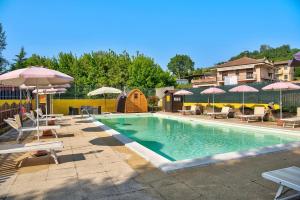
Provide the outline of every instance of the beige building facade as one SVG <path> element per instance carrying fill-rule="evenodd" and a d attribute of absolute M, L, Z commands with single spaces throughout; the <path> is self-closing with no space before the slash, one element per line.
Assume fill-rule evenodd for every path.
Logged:
<path fill-rule="evenodd" d="M 291 66 L 289 66 L 289 62 L 287 61 L 282 61 L 278 62 L 274 62 L 275 72 L 276 79 L 282 81 L 293 81 L 294 79 L 295 68 Z"/>
<path fill-rule="evenodd" d="M 242 57 L 242 58 L 227 62 L 223 64 L 217 66 L 217 84 L 220 85 L 235 84 L 239 84 L 253 82 L 257 82 L 272 81 L 276 80 L 275 73 L 275 69 L 272 63 L 266 59 L 254 59 L 246 57 Z"/>

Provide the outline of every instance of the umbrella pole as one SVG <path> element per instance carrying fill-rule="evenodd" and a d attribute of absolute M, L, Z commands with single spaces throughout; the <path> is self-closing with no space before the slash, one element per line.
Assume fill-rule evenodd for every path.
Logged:
<path fill-rule="evenodd" d="M 48 126 L 48 96 L 46 93 L 46 109 L 45 107 L 46 111 L 46 126 Z"/>
<path fill-rule="evenodd" d="M 280 119 L 282 119 L 282 91 L 280 88 Z"/>
<path fill-rule="evenodd" d="M 37 103 L 36 107 L 37 119 L 36 118 L 37 122 L 37 124 L 36 122 L 37 126 L 37 138 L 39 142 L 39 109 L 38 111 L 39 105 L 39 90 L 38 85 L 36 82 L 36 87 L 37 91 L 36 96 L 36 105 Z"/>
<path fill-rule="evenodd" d="M 52 98 L 52 94 L 50 94 L 50 114 L 53 114 L 53 109 Z"/>
<path fill-rule="evenodd" d="M 243 116 L 244 114 L 244 91 L 243 93 Z"/>
<path fill-rule="evenodd" d="M 214 93 L 213 96 L 213 113 L 215 113 L 214 102 Z"/>
<path fill-rule="evenodd" d="M 19 106 L 19 113 L 21 117 L 21 115 L 22 101 L 22 91 L 20 86 L 19 88 L 19 101 L 20 99 Z"/>
<path fill-rule="evenodd" d="M 105 112 L 107 112 L 106 103 L 106 97 L 104 93 L 105 105 Z"/>

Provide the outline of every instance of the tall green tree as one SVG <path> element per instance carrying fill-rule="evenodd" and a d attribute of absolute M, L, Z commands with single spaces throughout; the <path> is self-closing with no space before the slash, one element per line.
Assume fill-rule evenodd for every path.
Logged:
<path fill-rule="evenodd" d="M 1 22 L 0 24 L 0 74 L 4 72 L 8 63 L 6 59 L 4 58 L 2 54 L 3 50 L 5 50 L 7 44 L 6 41 L 6 34 L 3 28 Z"/>
<path fill-rule="evenodd" d="M 26 53 L 24 49 L 24 47 L 21 47 L 19 54 L 15 55 L 16 58 L 12 60 L 15 62 L 11 65 L 11 70 L 14 70 L 24 68 L 26 67 Z"/>
<path fill-rule="evenodd" d="M 136 87 L 142 89 L 146 89 L 173 85 L 175 84 L 175 80 L 173 79 L 169 73 L 163 71 L 159 65 L 155 63 L 153 59 L 149 57 L 139 54 L 137 56 L 133 58 L 132 64 L 129 67 L 129 79 L 127 83 L 128 87 Z"/>
<path fill-rule="evenodd" d="M 170 59 L 170 61 L 167 66 L 170 72 L 171 72 L 178 78 L 183 78 L 186 76 L 191 75 L 194 70 L 194 63 L 192 59 L 187 55 L 176 55 Z"/>

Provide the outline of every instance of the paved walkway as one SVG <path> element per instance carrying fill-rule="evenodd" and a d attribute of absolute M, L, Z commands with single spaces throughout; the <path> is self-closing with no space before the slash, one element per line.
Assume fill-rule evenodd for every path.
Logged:
<path fill-rule="evenodd" d="M 276 185 L 261 178 L 260 174 L 264 171 L 295 165 L 300 167 L 300 148 L 292 151 L 282 152 L 220 163 L 212 165 L 182 170 L 166 174 L 157 169 L 142 158 L 84 118 L 76 117 L 66 123 L 58 133 L 65 146 L 64 150 L 58 153 L 61 164 L 55 165 L 52 159 L 48 157 L 34 157 L 25 160 L 20 168 L 15 167 L 17 162 L 29 154 L 17 154 L 6 156 L 0 155 L 0 199 L 92 199 L 112 200 L 123 199 L 129 200 L 140 199 L 146 200 L 159 199 L 169 200 L 218 199 L 273 199 L 276 189 Z M 14 142 L 11 135 L 0 137 L 0 142 Z M 33 141 L 33 134 L 27 136 L 24 142 Z M 50 138 L 45 140 L 54 140 Z"/>

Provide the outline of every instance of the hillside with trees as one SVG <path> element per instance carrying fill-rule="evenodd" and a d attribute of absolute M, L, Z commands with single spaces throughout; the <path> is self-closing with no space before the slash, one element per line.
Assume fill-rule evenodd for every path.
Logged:
<path fill-rule="evenodd" d="M 300 49 L 296 48 L 292 48 L 288 45 L 283 45 L 275 48 L 264 44 L 265 45 L 261 45 L 259 50 L 249 51 L 244 51 L 237 55 L 230 58 L 230 61 L 233 60 L 240 58 L 244 56 L 257 59 L 265 57 L 271 61 L 283 61 L 292 59 L 294 54 L 300 51 Z"/>

